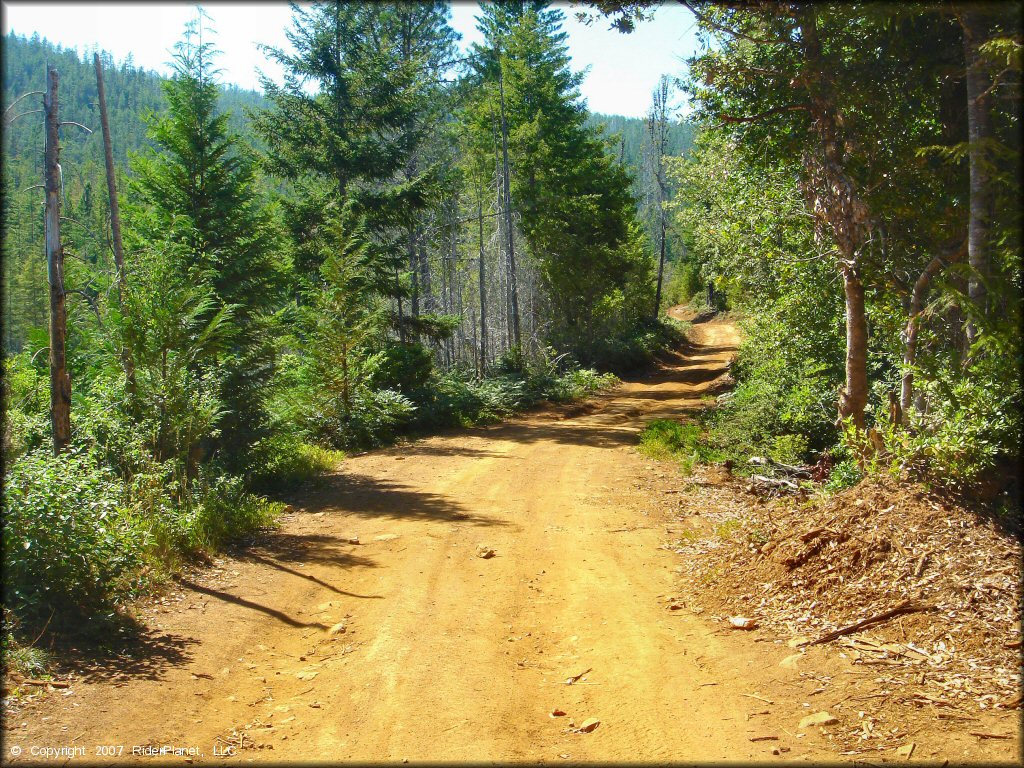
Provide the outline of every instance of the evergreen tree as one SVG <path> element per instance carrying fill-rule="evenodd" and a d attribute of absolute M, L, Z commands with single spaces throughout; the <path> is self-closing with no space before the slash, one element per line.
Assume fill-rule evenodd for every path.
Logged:
<path fill-rule="evenodd" d="M 246 448 L 267 431 L 264 402 L 273 374 L 272 314 L 278 304 L 285 265 L 275 261 L 280 247 L 271 213 L 256 192 L 253 165 L 242 143 L 228 128 L 229 115 L 218 110 L 219 92 L 212 60 L 216 52 L 209 41 L 203 39 L 202 15 L 198 21 L 189 24 L 174 57 L 174 78 L 164 83 L 168 114 L 153 122 L 151 137 L 160 150 L 139 158 L 134 165 L 137 200 L 131 229 L 137 242 L 171 242 L 182 255 L 181 272 L 205 276 L 220 307 L 231 307 L 236 330 L 232 343 L 216 361 L 223 374 L 220 394 L 225 406 L 219 445 L 228 466 L 240 467 Z"/>
<path fill-rule="evenodd" d="M 565 14 L 539 2 L 503 2 L 485 5 L 480 24 L 486 41 L 475 49 L 475 77 L 480 84 L 477 114 L 482 134 L 487 116 L 504 110 L 507 117 L 512 201 L 521 222 L 523 234 L 545 285 L 553 329 L 550 340 L 575 347 L 581 352 L 639 319 L 644 309 L 626 302 L 627 295 L 636 300 L 639 292 L 629 289 L 630 281 L 650 280 L 650 257 L 638 243 L 640 232 L 635 226 L 635 208 L 627 172 L 606 153 L 598 134 L 586 126 L 586 108 L 578 92 L 581 75 L 572 73 L 561 24 Z"/>

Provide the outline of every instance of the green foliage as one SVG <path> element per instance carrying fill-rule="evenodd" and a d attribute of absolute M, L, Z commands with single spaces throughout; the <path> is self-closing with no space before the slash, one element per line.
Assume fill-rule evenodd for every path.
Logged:
<path fill-rule="evenodd" d="M 2 395 L 4 412 L 3 455 L 5 463 L 12 462 L 27 451 L 40 447 L 49 426 L 49 378 L 45 367 L 45 357 L 37 354 L 34 361 L 31 351 L 25 351 L 18 354 L 7 356 L 3 361 Z"/>
<path fill-rule="evenodd" d="M 1016 450 L 1024 437 L 1019 396 L 1014 380 L 1008 376 L 1012 361 L 989 357 L 976 362 L 974 379 L 970 381 L 938 379 L 924 382 L 922 395 L 934 406 L 925 412 L 913 412 L 908 426 L 893 425 L 887 417 L 876 420 L 876 426 L 882 437 L 884 451 L 880 456 L 870 450 L 863 435 L 858 436 L 848 430 L 844 436 L 845 443 L 851 452 L 870 457 L 869 468 L 875 472 L 887 472 L 898 477 L 916 479 L 959 491 L 967 491 L 1012 465 L 1017 459 Z"/>
<path fill-rule="evenodd" d="M 98 464 L 88 452 L 80 449 L 55 457 L 43 448 L 28 453 L 10 467 L 4 478 L 4 605 L 26 622 L 39 622 L 54 614 L 59 621 L 85 618 L 94 613 L 109 613 L 114 607 L 116 598 L 131 591 L 131 581 L 140 565 L 141 552 L 146 545 L 145 533 L 131 507 L 126 486 L 112 471 Z"/>
<path fill-rule="evenodd" d="M 29 38 L 9 32 L 0 41 L 3 53 L 2 87 L 4 108 L 26 92 L 46 90 L 46 63 L 59 70 L 59 97 L 62 119 L 78 121 L 93 130 L 90 135 L 76 129 L 62 130 L 61 161 L 63 172 L 65 220 L 61 234 L 68 257 L 65 266 L 72 334 L 87 325 L 95 328 L 95 313 L 85 296 L 102 311 L 111 285 L 112 261 L 108 240 L 108 205 L 92 47 L 80 53 L 59 47 L 36 35 Z M 43 138 L 42 122 L 38 114 L 27 114 L 5 126 L 3 165 L 3 342 L 5 350 L 21 351 L 33 329 L 46 329 L 47 293 L 38 288 L 46 283 L 41 192 L 28 189 L 41 182 Z M 161 114 L 168 107 L 160 75 L 134 66 L 131 57 L 117 64 L 107 52 L 98 51 L 103 69 L 113 153 L 123 205 L 129 157 L 153 147 L 145 118 L 148 113 Z M 217 88 L 219 108 L 229 113 L 228 126 L 235 133 L 250 133 L 243 109 L 265 104 L 262 95 L 233 87 Z M 40 96 L 32 96 L 20 102 L 11 115 L 40 108 Z"/>
<path fill-rule="evenodd" d="M 336 469 L 345 456 L 344 452 L 323 447 L 307 442 L 299 435 L 279 430 L 255 444 L 251 452 L 251 465 L 245 475 L 253 487 L 267 492 L 296 486 L 302 483 L 312 481 Z"/>
<path fill-rule="evenodd" d="M 835 493 L 857 485 L 864 477 L 864 473 L 860 468 L 855 460 L 851 458 L 846 458 L 834 465 L 829 474 L 827 481 L 823 484 L 822 489 L 827 493 Z"/>
<path fill-rule="evenodd" d="M 670 460 L 678 462 L 683 473 L 688 474 L 696 464 L 713 462 L 721 459 L 721 454 L 709 441 L 707 435 L 699 423 L 686 423 L 665 419 L 658 419 L 648 423 L 640 435 L 640 451 L 653 458 L 666 461 Z"/>
<path fill-rule="evenodd" d="M 281 260 L 276 229 L 269 209 L 257 193 L 253 164 L 243 143 L 228 127 L 229 114 L 218 110 L 220 92 L 214 78 L 212 45 L 189 23 L 174 56 L 174 78 L 163 83 L 168 105 L 166 114 L 152 120 L 151 135 L 157 149 L 133 160 L 133 205 L 127 211 L 134 249 L 163 247 L 168 255 L 165 279 L 208 286 L 208 294 L 197 317 L 214 318 L 230 332 L 216 351 L 216 396 L 223 405 L 213 446 L 228 466 L 236 470 L 244 466 L 246 449 L 266 433 L 268 419 L 265 404 L 273 373 L 274 312 L 289 266 Z M 187 363 L 192 370 L 198 361 Z"/>
<path fill-rule="evenodd" d="M 174 556 L 216 552 L 226 544 L 243 536 L 272 527 L 284 505 L 247 492 L 241 478 L 214 472 L 204 472 L 191 487 L 190 494 L 182 503 L 159 507 L 159 514 L 147 519 L 155 549 L 164 561 L 173 560 Z"/>

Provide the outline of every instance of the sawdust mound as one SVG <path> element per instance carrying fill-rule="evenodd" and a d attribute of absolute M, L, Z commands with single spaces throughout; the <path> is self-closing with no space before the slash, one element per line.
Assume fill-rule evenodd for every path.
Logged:
<path fill-rule="evenodd" d="M 912 668 L 917 672 L 927 669 L 932 677 L 947 680 L 953 698 L 972 697 L 987 707 L 1019 699 L 1021 645 L 1021 543 L 981 514 L 930 496 L 922 488 L 888 481 L 870 481 L 829 498 L 783 499 L 764 504 L 750 497 L 743 509 L 732 508 L 729 520 L 717 520 L 713 530 L 703 525 L 705 535 L 674 547 L 681 554 L 700 555 L 686 559 L 684 568 L 701 586 L 692 592 L 703 608 L 723 617 L 731 615 L 754 616 L 765 627 L 810 640 L 909 603 L 915 610 L 869 624 L 839 642 L 850 648 L 851 638 L 864 638 L 866 633 L 903 644 L 871 644 L 871 640 L 853 641 L 855 659 Z M 695 498 L 693 515 L 708 508 Z"/>

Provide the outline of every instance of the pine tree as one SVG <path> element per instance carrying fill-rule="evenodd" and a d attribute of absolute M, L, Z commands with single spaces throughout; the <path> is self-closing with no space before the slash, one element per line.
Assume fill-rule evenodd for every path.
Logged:
<path fill-rule="evenodd" d="M 486 41 L 475 49 L 475 77 L 480 84 L 478 117 L 505 109 L 510 160 L 511 199 L 532 259 L 538 265 L 550 309 L 551 341 L 571 346 L 583 353 L 601 338 L 638 320 L 644 309 L 626 303 L 626 295 L 635 300 L 639 293 L 629 288 L 630 281 L 650 278 L 650 258 L 638 246 L 634 204 L 626 171 L 607 155 L 596 131 L 586 126 L 586 108 L 578 91 L 581 75 L 572 73 L 561 24 L 565 14 L 540 2 L 500 2 L 485 6 L 480 25 Z M 504 104 L 493 105 L 496 95 Z"/>
<path fill-rule="evenodd" d="M 285 266 L 275 262 L 278 241 L 271 213 L 256 192 L 254 167 L 238 137 L 228 130 L 229 115 L 218 110 L 219 92 L 213 60 L 216 52 L 204 34 L 201 17 L 187 26 L 184 38 L 176 47 L 173 78 L 163 84 L 169 108 L 165 116 L 154 121 L 150 135 L 160 151 L 137 159 L 133 183 L 138 196 L 131 228 L 142 242 L 171 242 L 182 255 L 181 272 L 207 275 L 218 307 L 230 307 L 236 330 L 233 342 L 216 361 L 224 376 L 220 392 L 225 408 L 219 445 L 227 465 L 238 468 L 244 459 L 245 449 L 267 431 L 264 401 L 273 375 L 272 314 L 279 301 Z"/>

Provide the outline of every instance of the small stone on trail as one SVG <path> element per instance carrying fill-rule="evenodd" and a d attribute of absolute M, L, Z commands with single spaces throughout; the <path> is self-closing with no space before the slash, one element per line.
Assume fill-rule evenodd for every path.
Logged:
<path fill-rule="evenodd" d="M 344 622 L 339 622 L 331 627 L 328 631 L 328 635 L 335 635 L 346 632 L 346 626 Z"/>
<path fill-rule="evenodd" d="M 896 754 L 901 757 L 904 757 L 909 759 L 912 755 L 916 747 L 916 743 L 910 742 L 896 749 Z"/>
<path fill-rule="evenodd" d="M 838 723 L 838 719 L 827 712 L 821 711 L 803 718 L 800 722 L 798 728 L 803 729 L 814 726 L 832 725 Z"/>
<path fill-rule="evenodd" d="M 477 549 L 477 556 L 483 559 L 487 559 L 491 558 L 495 556 L 495 550 L 484 545 L 479 545 Z"/>
<path fill-rule="evenodd" d="M 577 730 L 582 733 L 589 733 L 595 730 L 600 724 L 599 720 L 593 718 L 589 718 L 584 720 Z"/>
<path fill-rule="evenodd" d="M 558 717 L 565 716 L 566 712 L 560 709 L 556 708 L 551 711 L 549 716 L 553 718 Z"/>
<path fill-rule="evenodd" d="M 352 536 L 347 539 L 347 543 L 356 545 L 360 544 L 360 541 L 359 536 Z"/>
<path fill-rule="evenodd" d="M 758 623 L 755 619 L 744 617 L 729 617 L 729 622 L 731 627 L 736 629 L 749 630 L 757 628 Z"/>

